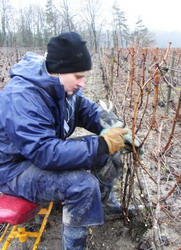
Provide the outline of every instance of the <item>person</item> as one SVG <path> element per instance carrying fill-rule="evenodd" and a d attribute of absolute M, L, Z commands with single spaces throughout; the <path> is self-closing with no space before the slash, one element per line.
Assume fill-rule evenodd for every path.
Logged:
<path fill-rule="evenodd" d="M 7 194 L 24 198 L 35 203 L 42 203 L 52 201 L 60 201 L 63 207 L 62 224 L 62 249 L 85 249 L 88 226 L 104 224 L 103 207 L 109 212 L 120 212 L 120 205 L 113 196 L 113 180 L 109 181 L 108 185 L 99 181 L 93 173 L 96 168 L 100 170 L 107 164 L 114 166 L 114 155 L 125 147 L 124 136 L 128 131 L 122 127 L 111 128 L 101 135 L 103 128 L 100 121 L 102 108 L 92 101 L 84 97 L 81 90 L 85 85 L 84 80 L 87 71 L 91 70 L 92 64 L 90 55 L 85 42 L 80 35 L 74 32 L 65 32 L 50 39 L 47 48 L 47 58 L 28 51 L 21 60 L 11 68 L 10 73 L 11 78 L 4 88 L 0 93 L 1 104 L 0 115 L 0 191 Z M 70 137 L 76 127 L 83 127 L 94 134 L 74 138 Z"/>

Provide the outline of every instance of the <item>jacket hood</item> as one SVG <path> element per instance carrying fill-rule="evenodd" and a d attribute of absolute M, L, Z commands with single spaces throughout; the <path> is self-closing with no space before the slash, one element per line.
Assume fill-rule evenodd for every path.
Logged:
<path fill-rule="evenodd" d="M 63 85 L 61 85 L 58 77 L 54 77 L 49 75 L 48 74 L 45 63 L 45 58 L 42 56 L 32 52 L 27 52 L 19 62 L 13 66 L 10 70 L 10 76 L 11 78 L 18 77 L 22 78 L 27 81 L 28 81 L 37 86 L 44 89 L 49 95 L 56 99 L 60 99 L 63 93 L 63 97 L 64 95 L 64 89 Z"/>

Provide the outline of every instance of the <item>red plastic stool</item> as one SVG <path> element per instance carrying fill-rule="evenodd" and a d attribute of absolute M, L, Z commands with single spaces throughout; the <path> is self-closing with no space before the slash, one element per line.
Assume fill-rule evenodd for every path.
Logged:
<path fill-rule="evenodd" d="M 33 237 L 37 238 L 32 249 L 34 250 L 38 247 L 40 240 L 42 234 L 46 225 L 47 221 L 47 219 L 51 211 L 53 205 L 53 201 L 49 203 L 48 208 L 42 208 L 42 206 L 31 202 L 22 198 L 12 196 L 4 194 L 0 197 L 0 223 L 8 223 L 7 227 L 5 229 L 3 234 L 0 239 L 0 243 L 5 237 L 7 232 L 10 225 L 14 225 L 8 236 L 7 235 L 6 240 L 2 248 L 2 250 L 6 250 L 11 242 L 13 238 L 19 238 L 19 240 L 22 244 L 22 249 L 27 249 L 26 242 L 28 237 Z M 38 232 L 28 232 L 26 231 L 24 226 L 20 224 L 26 223 L 35 217 L 36 214 L 40 214 L 44 215 L 43 220 L 41 224 L 41 226 Z"/>

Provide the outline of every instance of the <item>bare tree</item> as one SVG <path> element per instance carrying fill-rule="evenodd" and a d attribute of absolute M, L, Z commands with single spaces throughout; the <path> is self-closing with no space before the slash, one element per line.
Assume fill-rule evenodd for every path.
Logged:
<path fill-rule="evenodd" d="M 45 15 L 44 11 L 40 6 L 36 5 L 34 5 L 33 8 L 33 20 L 34 20 L 32 29 L 33 29 L 34 42 L 34 46 L 37 47 L 41 47 L 45 45 L 44 36 L 44 25 L 46 21 L 45 19 Z"/>
<path fill-rule="evenodd" d="M 143 23 L 141 18 L 139 17 L 136 23 L 136 26 L 134 31 L 132 32 L 131 37 L 132 42 L 137 43 L 135 44 L 141 47 L 145 47 L 150 46 L 154 43 L 153 35 Z"/>
<path fill-rule="evenodd" d="M 59 2 L 55 2 L 55 0 L 46 0 L 46 4 L 45 9 L 40 7 L 38 2 L 33 5 L 27 4 L 25 8 L 18 10 L 13 9 L 12 4 L 13 0 L 0 0 L 0 46 L 45 46 L 51 37 L 57 35 L 64 31 L 76 31 L 82 35 L 88 42 L 89 47 L 97 53 L 99 49 L 99 47 L 107 45 L 108 47 L 112 46 L 114 40 L 114 45 L 121 45 L 122 47 L 126 47 L 130 38 L 140 46 L 149 46 L 152 42 L 152 36 L 146 27 L 142 24 L 142 20 L 138 20 L 134 32 L 130 35 L 128 28 L 126 19 L 123 11 L 120 10 L 119 6 L 116 2 L 113 6 L 113 22 L 108 26 L 107 20 L 105 20 L 105 16 L 104 9 L 102 5 L 103 1 L 101 0 L 83 0 L 78 4 L 72 0 L 60 0 Z M 112 28 L 114 29 L 112 34 Z"/>
<path fill-rule="evenodd" d="M 36 9 L 34 5 L 30 5 L 26 7 L 20 9 L 18 13 L 18 17 L 16 23 L 16 30 L 15 37 L 16 43 L 18 46 L 29 47 L 34 46 L 34 40 L 37 32 L 35 28 L 36 24 L 37 26 L 37 21 L 38 21 L 35 14 L 36 13 L 35 11 Z"/>
<path fill-rule="evenodd" d="M 0 40 L 1 46 L 9 46 L 9 41 L 8 37 L 9 37 L 11 32 L 10 29 L 10 27 L 11 13 L 12 15 L 11 10 L 12 10 L 10 5 L 9 0 L 0 0 L 0 26 L 1 24 L 0 33 Z"/>
<path fill-rule="evenodd" d="M 99 0 L 88 0 L 84 2 L 83 1 L 82 13 L 82 17 L 83 21 L 85 21 L 87 25 L 89 37 L 90 44 L 93 49 L 94 47 L 94 49 L 97 54 L 98 48 L 98 43 L 102 25 L 100 15 L 101 17 L 101 1 Z"/>
<path fill-rule="evenodd" d="M 129 34 L 129 29 L 127 23 L 127 19 L 126 19 L 124 11 L 121 11 L 120 7 L 119 6 L 116 1 L 115 1 L 112 7 L 113 21 L 113 32 L 120 42 L 120 44 L 123 48 L 124 46 L 126 47 L 128 43 L 130 35 Z M 114 44 L 116 43 L 114 40 Z"/>
<path fill-rule="evenodd" d="M 62 17 L 63 25 L 63 29 L 67 31 L 74 31 L 75 29 L 74 19 L 76 15 L 73 15 L 70 8 L 70 1 L 68 0 L 63 0 L 63 2 L 61 6 L 61 12 L 60 12 Z"/>
<path fill-rule="evenodd" d="M 46 19 L 46 23 L 44 31 L 45 35 L 45 40 L 48 41 L 50 37 L 57 34 L 58 32 L 58 20 L 57 20 L 58 18 L 58 14 L 56 9 L 55 8 L 54 4 L 52 0 L 47 0 L 46 9 L 46 14 L 45 12 Z"/>

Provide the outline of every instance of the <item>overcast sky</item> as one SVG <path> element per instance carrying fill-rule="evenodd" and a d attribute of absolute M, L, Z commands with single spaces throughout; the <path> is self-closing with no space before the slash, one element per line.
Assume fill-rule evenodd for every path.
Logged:
<path fill-rule="evenodd" d="M 169 1 L 163 0 L 120 0 L 116 1 L 118 2 L 122 10 L 124 11 L 127 16 L 128 21 L 131 28 L 133 28 L 133 27 L 139 16 L 143 19 L 143 24 L 149 28 L 150 29 L 154 29 L 172 31 L 177 31 L 175 30 L 181 31 L 181 10 L 180 5 L 181 1 L 179 0 L 173 0 Z M 112 0 L 108 0 L 109 3 Z"/>
<path fill-rule="evenodd" d="M 148 29 L 153 30 L 177 31 L 181 31 L 181 10 L 180 6 L 181 0 L 173 0 L 169 1 L 163 0 L 116 0 L 122 11 L 124 11 L 128 21 L 128 24 L 132 30 L 139 16 L 142 18 L 143 23 Z M 24 5 L 26 3 L 39 3 L 42 5 L 46 5 L 47 0 L 31 0 L 27 1 L 23 0 L 13 0 L 12 2 L 18 6 Z M 111 7 L 115 0 L 102 0 L 104 8 L 105 8 L 107 13 L 111 15 Z M 79 0 L 73 0 L 74 4 L 79 4 Z M 53 0 L 57 2 L 59 0 Z M 21 5 L 18 3 L 22 3 Z M 87 0 L 82 0 L 85 1 Z"/>

